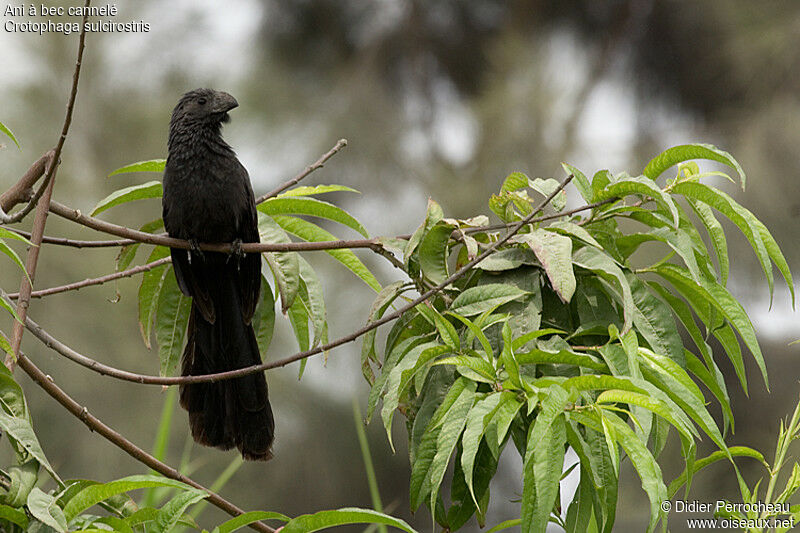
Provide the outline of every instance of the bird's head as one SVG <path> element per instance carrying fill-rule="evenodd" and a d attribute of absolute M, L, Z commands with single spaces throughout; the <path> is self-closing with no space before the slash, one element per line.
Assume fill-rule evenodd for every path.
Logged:
<path fill-rule="evenodd" d="M 228 111 L 238 106 L 236 99 L 228 93 L 205 88 L 200 88 L 188 92 L 182 96 L 173 111 L 171 122 L 188 122 L 196 124 L 218 125 L 229 121 Z"/>

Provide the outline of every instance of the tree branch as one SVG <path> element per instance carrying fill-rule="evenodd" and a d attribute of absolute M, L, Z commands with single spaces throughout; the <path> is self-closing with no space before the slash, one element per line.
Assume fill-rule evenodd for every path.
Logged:
<path fill-rule="evenodd" d="M 103 284 L 114 280 L 132 276 L 171 262 L 171 257 L 166 257 L 158 260 L 122 271 L 109 274 L 102 276 L 68 284 L 35 291 L 30 294 L 30 298 L 40 298 L 54 294 L 80 289 L 89 286 Z M 18 298 L 21 293 L 13 293 L 8 295 L 9 299 L 13 300 Z"/>
<path fill-rule="evenodd" d="M 271 191 L 261 196 L 256 199 L 256 204 L 259 204 L 270 198 L 273 198 L 290 187 L 296 184 L 306 177 L 314 171 L 324 166 L 325 163 L 338 152 L 347 145 L 347 139 L 340 139 L 334 147 L 320 157 L 316 162 L 305 168 L 302 172 L 291 179 L 285 182 Z"/>
<path fill-rule="evenodd" d="M 160 461 L 133 443 L 89 412 L 86 407 L 82 406 L 59 387 L 31 361 L 21 353 L 18 358 L 18 364 L 35 382 L 68 411 L 79 419 L 92 431 L 97 433 L 124 451 L 133 458 L 165 476 L 204 491 L 208 493 L 207 500 L 214 505 L 232 516 L 237 516 L 243 514 L 243 510 L 214 492 L 182 474 L 174 468 Z M 261 522 L 256 522 L 250 526 L 257 531 L 268 533 L 273 533 L 274 529 Z"/>
<path fill-rule="evenodd" d="M 508 233 L 441 283 L 427 291 L 416 299 L 388 315 L 369 323 L 352 333 L 315 348 L 300 352 L 282 359 L 229 371 L 211 374 L 191 376 L 167 377 L 144 375 L 121 370 L 100 363 L 77 352 L 53 337 L 28 317 L 25 321 L 25 326 L 46 345 L 69 359 L 98 373 L 119 379 L 143 384 L 164 385 L 174 385 L 220 381 L 285 366 L 291 363 L 334 348 L 353 341 L 370 331 L 397 318 L 417 305 L 423 302 L 460 278 L 481 261 L 493 253 L 500 246 L 504 244 L 524 226 L 534 220 L 536 214 L 545 206 L 574 178 L 570 175 L 544 200 L 527 216 L 513 225 Z M 7 297 L 0 288 L 0 296 Z"/>
<path fill-rule="evenodd" d="M 54 150 L 50 150 L 44 154 L 29 168 L 18 182 L 6 191 L 0 194 L 0 223 L 4 224 L 8 224 L 16 222 L 16 218 L 20 214 L 8 215 L 6 213 L 16 205 L 25 201 L 30 197 L 33 186 L 41 177 L 49 166 L 54 156 Z M 29 200 L 29 206 L 35 205 L 38 200 L 35 196 Z"/>
<path fill-rule="evenodd" d="M 130 239 L 106 240 L 78 240 L 58 237 L 54 237 L 45 235 L 41 242 L 45 244 L 51 244 L 79 248 L 88 248 L 111 247 L 123 246 L 136 243 L 137 241 Z M 26 231 L 20 230 L 15 228 L 7 227 L 6 229 L 29 239 L 32 237 L 31 233 Z"/>

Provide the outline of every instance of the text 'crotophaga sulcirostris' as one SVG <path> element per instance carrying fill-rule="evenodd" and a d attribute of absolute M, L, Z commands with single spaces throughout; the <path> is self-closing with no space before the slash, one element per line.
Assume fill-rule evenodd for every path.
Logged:
<path fill-rule="evenodd" d="M 197 243 L 222 243 L 259 242 L 255 200 L 247 172 L 231 148 L 221 137 L 222 123 L 229 120 L 228 112 L 239 104 L 228 93 L 206 89 L 198 89 L 185 94 L 174 108 L 170 123 L 167 160 L 163 181 L 163 218 L 168 235 L 193 242 L 192 250 L 170 249 L 174 270 L 180 290 L 192 299 L 186 346 L 183 356 L 182 375 L 197 375 L 221 372 L 258 364 L 261 360 L 251 321 L 259 296 L 261 281 L 261 255 L 255 254 L 200 252 Z M 224 449 L 238 448 L 245 459 L 266 460 L 270 458 L 274 432 L 274 425 L 264 373 L 255 373 L 240 378 L 180 386 L 180 403 L 188 412 L 193 438 L 199 443 Z"/>

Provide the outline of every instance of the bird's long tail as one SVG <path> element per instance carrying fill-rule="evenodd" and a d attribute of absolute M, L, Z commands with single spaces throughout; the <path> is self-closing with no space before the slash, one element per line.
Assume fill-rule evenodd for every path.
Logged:
<path fill-rule="evenodd" d="M 270 450 L 274 436 L 274 420 L 268 397 L 267 383 L 263 371 L 241 377 L 222 381 L 183 385 L 180 389 L 180 403 L 189 413 L 191 431 L 196 443 L 223 449 L 237 448 L 246 460 L 269 460 L 272 455 Z M 220 283 L 211 293 L 215 309 L 214 323 L 207 321 L 193 302 L 188 327 L 188 338 L 183 358 L 182 375 L 199 375 L 227 371 L 262 363 L 252 326 L 244 321 L 235 288 L 225 286 L 225 276 L 221 276 Z"/>

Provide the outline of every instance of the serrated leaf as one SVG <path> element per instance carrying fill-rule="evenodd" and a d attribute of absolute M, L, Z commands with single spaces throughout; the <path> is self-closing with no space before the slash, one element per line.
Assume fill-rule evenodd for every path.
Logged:
<path fill-rule="evenodd" d="M 46 493 L 35 487 L 28 496 L 27 505 L 28 510 L 37 520 L 61 533 L 68 533 L 68 524 L 63 512 L 57 505 L 55 497 Z"/>
<path fill-rule="evenodd" d="M 280 296 L 282 313 L 286 314 L 288 310 L 293 304 L 300 288 L 299 257 L 296 252 L 264 252 L 263 255 L 275 279 L 276 291 Z M 279 224 L 271 217 L 259 212 L 258 221 L 260 241 L 270 243 L 290 243 L 291 239 Z"/>
<path fill-rule="evenodd" d="M 683 344 L 674 319 L 671 308 L 651 293 L 648 287 L 635 274 L 627 273 L 626 278 L 630 286 L 634 305 L 633 323 L 637 331 L 649 344 L 654 351 L 668 357 L 684 368 L 686 364 L 683 352 Z"/>
<path fill-rule="evenodd" d="M 338 510 L 322 511 L 313 514 L 301 515 L 291 520 L 281 529 L 281 533 L 310 533 L 342 525 L 357 524 L 382 524 L 391 526 L 410 533 L 418 533 L 404 521 L 379 512 L 368 509 L 350 508 L 343 508 Z"/>
<path fill-rule="evenodd" d="M 452 386 L 445 399 L 439 407 L 428 425 L 417 450 L 412 467 L 410 493 L 410 505 L 414 511 L 424 502 L 426 497 L 430 495 L 430 501 L 435 502 L 439 487 L 450 456 L 453 451 L 466 421 L 466 415 L 474 402 L 476 383 L 460 377 Z M 431 510 L 435 507 L 431 503 Z"/>
<path fill-rule="evenodd" d="M 611 258 L 603 252 L 593 247 L 583 247 L 574 253 L 572 259 L 574 264 L 591 271 L 597 274 L 601 277 L 616 282 L 619 287 L 622 296 L 620 298 L 623 305 L 624 322 L 623 333 L 626 333 L 630 329 L 635 311 L 633 298 L 630 286 L 623 272 Z"/>
<path fill-rule="evenodd" d="M 166 164 L 166 159 L 155 159 L 153 160 L 142 161 L 121 167 L 111 172 L 107 177 L 110 177 L 118 174 L 136 172 L 163 172 Z"/>
<path fill-rule="evenodd" d="M 322 343 L 327 343 L 327 315 L 322 286 L 316 273 L 309 263 L 300 255 L 299 259 L 300 275 L 305 287 L 306 297 L 306 302 L 308 306 L 308 313 L 314 332 L 313 341 L 309 347 L 314 347 Z"/>
<path fill-rule="evenodd" d="M 636 194 L 646 197 L 652 198 L 662 209 L 671 214 L 675 228 L 679 223 L 679 215 L 677 207 L 672 198 L 659 187 L 650 178 L 643 177 L 627 177 L 618 181 L 609 184 L 602 190 L 598 196 L 598 200 L 602 200 L 616 197 L 621 198 L 629 195 Z"/>
<path fill-rule="evenodd" d="M 730 293 L 726 288 L 712 281 L 703 279 L 700 284 L 695 283 L 687 274 L 685 270 L 675 265 L 663 264 L 653 270 L 671 283 L 684 295 L 689 291 L 695 297 L 699 296 L 719 311 L 736 329 L 753 356 L 760 369 L 765 383 L 768 388 L 768 379 L 764 359 L 758 343 L 755 331 L 743 307 Z"/>
<path fill-rule="evenodd" d="M 208 495 L 205 491 L 194 489 L 189 489 L 177 494 L 160 509 L 150 530 L 153 533 L 166 533 L 172 530 L 187 508 L 191 505 L 205 499 Z"/>
<path fill-rule="evenodd" d="M 113 496 L 134 490 L 145 488 L 160 487 L 170 487 L 185 491 L 193 491 L 194 489 L 183 483 L 160 476 L 154 475 L 134 475 L 106 483 L 92 485 L 84 488 L 68 501 L 64 507 L 64 513 L 68 521 L 70 521 L 88 508 Z"/>
<path fill-rule="evenodd" d="M 725 236 L 724 229 L 714 215 L 712 210 L 707 204 L 689 199 L 688 202 L 704 225 L 707 231 L 716 254 L 720 271 L 720 280 L 722 285 L 726 285 L 730 269 L 729 262 L 727 241 Z"/>
<path fill-rule="evenodd" d="M 504 284 L 485 284 L 465 290 L 454 299 L 448 311 L 465 316 L 471 316 L 493 310 L 503 304 L 521 297 L 528 293 L 512 285 Z"/>
<path fill-rule="evenodd" d="M 534 252 L 541 263 L 553 288 L 564 303 L 569 303 L 576 289 L 576 282 L 572 265 L 572 239 L 552 232 L 538 228 L 530 233 L 516 236 L 521 242 L 525 242 Z"/>
<path fill-rule="evenodd" d="M 580 170 L 573 166 L 566 163 L 562 163 L 562 167 L 567 175 L 573 175 L 574 179 L 573 182 L 583 198 L 588 203 L 594 202 L 594 194 L 591 185 L 585 175 Z"/>
<path fill-rule="evenodd" d="M 448 245 L 450 237 L 456 226 L 442 222 L 438 222 L 424 235 L 418 249 L 420 268 L 425 276 L 437 285 L 445 281 L 449 277 L 447 261 L 449 254 L 449 249 Z"/>
<path fill-rule="evenodd" d="M 311 242 L 333 241 L 338 240 L 335 236 L 314 224 L 299 218 L 282 215 L 276 215 L 272 218 L 286 231 L 304 240 Z M 351 250 L 343 249 L 334 249 L 325 251 L 361 279 L 376 292 L 380 291 L 381 285 L 369 270 Z"/>
<path fill-rule="evenodd" d="M 602 249 L 602 245 L 586 230 L 583 227 L 571 222 L 564 220 L 559 220 L 547 227 L 547 230 L 574 237 L 585 243 L 596 247 Z"/>
<path fill-rule="evenodd" d="M 553 419 L 540 422 L 543 412 L 530 427 L 523 467 L 523 490 L 521 508 L 521 533 L 545 533 L 550 516 L 557 498 L 565 453 L 566 434 L 565 429 L 565 419 L 562 406 Z M 562 389 L 565 401 L 567 395 Z"/>
<path fill-rule="evenodd" d="M 166 276 L 172 276 L 172 266 L 165 264 L 152 269 L 144 273 L 141 282 L 138 293 L 138 314 L 140 329 L 146 347 L 150 349 L 151 345 L 150 341 L 153 321 L 155 316 L 160 293 Z M 149 256 L 148 263 L 168 256 L 171 253 L 167 247 L 157 246 Z"/>
<path fill-rule="evenodd" d="M 502 402 L 513 399 L 513 394 L 509 390 L 490 394 L 476 401 L 466 417 L 466 423 L 462 438 L 461 466 L 467 486 L 476 508 L 479 507 L 473 485 L 473 473 L 476 457 L 480 443 L 486 431 L 489 422 L 497 411 Z"/>
<path fill-rule="evenodd" d="M 155 322 L 155 329 L 160 365 L 160 375 L 165 376 L 174 375 L 181 357 L 184 342 L 191 308 L 191 298 L 184 295 L 179 288 L 174 275 L 167 275 L 164 280 L 159 294 Z"/>
<path fill-rule="evenodd" d="M 676 146 L 666 150 L 651 160 L 644 169 L 643 174 L 651 179 L 655 180 L 660 175 L 667 169 L 672 166 L 679 163 L 695 159 L 704 159 L 716 161 L 724 164 L 736 170 L 740 176 L 742 189 L 744 190 L 746 183 L 746 177 L 744 171 L 736 160 L 727 152 L 721 150 L 712 145 L 708 144 L 695 143 Z"/>
<path fill-rule="evenodd" d="M 262 273 L 261 280 L 261 291 L 259 300 L 251 322 L 255 333 L 259 351 L 262 357 L 267 353 L 272 337 L 274 331 L 275 317 L 275 302 L 271 287 Z"/>
<path fill-rule="evenodd" d="M 32 457 L 41 464 L 56 481 L 61 482 L 60 478 L 53 468 L 50 464 L 42 449 L 31 424 L 28 419 L 12 416 L 8 414 L 4 411 L 0 410 L 0 428 Z"/>
<path fill-rule="evenodd" d="M 268 199 L 256 207 L 259 211 L 271 216 L 280 215 L 304 215 L 327 219 L 342 224 L 355 230 L 366 238 L 370 237 L 365 228 L 353 217 L 348 213 L 334 204 L 313 198 L 303 197 L 289 197 L 285 196 Z"/>
<path fill-rule="evenodd" d="M 761 453 L 748 447 L 740 446 L 733 446 L 728 449 L 731 457 L 749 457 L 758 461 L 763 465 L 768 468 L 766 461 Z M 696 460 L 693 465 L 693 473 L 695 474 L 706 467 L 718 461 L 729 458 L 728 454 L 720 450 L 718 450 L 703 458 Z M 685 469 L 681 475 L 670 483 L 668 489 L 668 498 L 673 498 L 685 483 L 687 478 L 687 473 Z"/>
<path fill-rule="evenodd" d="M 125 203 L 136 200 L 154 198 L 161 198 L 163 193 L 161 181 L 151 181 L 143 184 L 131 186 L 115 191 L 99 202 L 96 205 L 90 215 L 94 216 L 112 207 Z"/>

